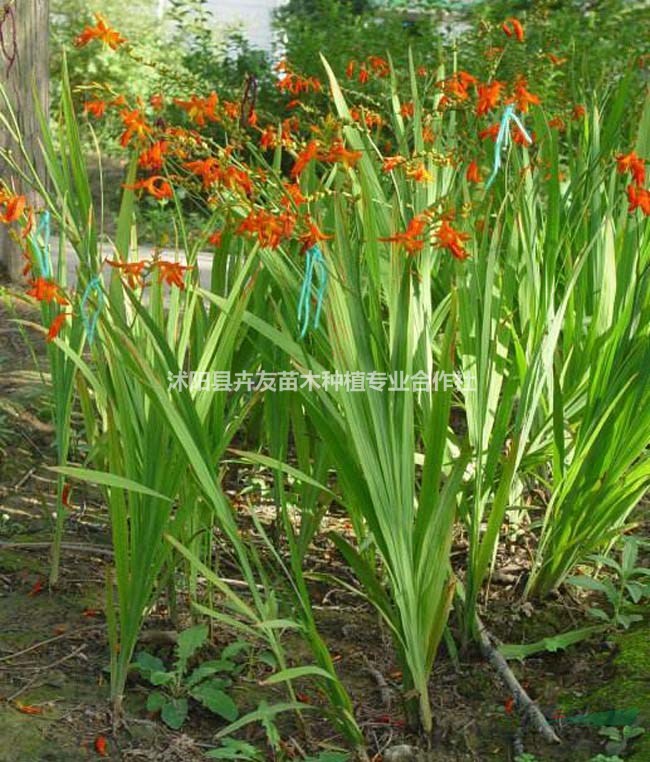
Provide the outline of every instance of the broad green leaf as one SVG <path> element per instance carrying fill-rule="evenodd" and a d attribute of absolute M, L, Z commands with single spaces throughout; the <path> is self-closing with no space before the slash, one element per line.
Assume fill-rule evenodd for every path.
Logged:
<path fill-rule="evenodd" d="M 161 719 L 172 729 L 177 730 L 183 725 L 187 717 L 188 711 L 188 703 L 186 698 L 175 698 L 167 701 L 162 708 L 161 715 Z"/>
<path fill-rule="evenodd" d="M 135 657 L 134 664 L 138 669 L 144 673 L 163 672 L 165 671 L 165 666 L 161 659 L 158 658 L 145 651 L 141 651 Z"/>
<path fill-rule="evenodd" d="M 185 681 L 185 685 L 192 687 L 206 678 L 217 673 L 224 672 L 229 673 L 233 672 L 236 667 L 236 663 L 222 659 L 218 660 L 204 662 L 195 668 Z"/>
<path fill-rule="evenodd" d="M 191 693 L 192 697 L 201 703 L 212 712 L 222 717 L 227 721 L 232 722 L 238 718 L 238 710 L 236 705 L 230 696 L 222 690 L 220 682 L 215 682 L 207 680 L 192 688 Z"/>
<path fill-rule="evenodd" d="M 176 647 L 177 661 L 177 671 L 181 674 L 184 672 L 188 661 L 206 644 L 208 637 L 208 626 L 204 624 L 199 624 L 180 632 L 178 638 Z"/>
<path fill-rule="evenodd" d="M 600 581 L 584 575 L 578 575 L 567 578 L 567 582 L 569 583 L 588 590 L 606 593 L 607 589 L 605 584 Z"/>
<path fill-rule="evenodd" d="M 238 739 L 230 738 L 223 738 L 221 747 L 210 751 L 206 753 L 206 757 L 213 759 L 228 760 L 244 760 L 247 762 L 262 762 L 263 758 L 262 752 L 254 746 L 247 742 Z"/>
<path fill-rule="evenodd" d="M 152 685 L 157 686 L 171 685 L 175 682 L 176 678 L 176 674 L 164 671 L 154 671 L 150 673 L 149 678 L 148 678 Z"/>
<path fill-rule="evenodd" d="M 237 640 L 223 648 L 221 652 L 221 659 L 228 661 L 232 660 L 236 656 L 243 652 L 250 651 L 251 646 L 247 641 Z"/>
<path fill-rule="evenodd" d="M 147 699 L 146 706 L 147 711 L 152 712 L 159 712 L 167 701 L 167 696 L 161 692 L 155 691 L 150 693 Z"/>

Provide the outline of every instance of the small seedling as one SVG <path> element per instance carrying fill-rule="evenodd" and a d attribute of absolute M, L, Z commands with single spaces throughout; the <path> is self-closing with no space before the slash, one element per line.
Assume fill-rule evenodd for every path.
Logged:
<path fill-rule="evenodd" d="M 235 738 L 224 738 L 220 747 L 216 749 L 209 751 L 206 756 L 211 759 L 226 760 L 240 760 L 246 762 L 261 762 L 264 758 L 261 750 L 249 743 Z"/>
<path fill-rule="evenodd" d="M 626 750 L 629 742 L 645 733 L 645 728 L 638 726 L 626 726 L 621 728 L 615 727 L 604 727 L 599 730 L 599 734 L 605 736 L 608 740 L 605 749 L 606 753 L 611 756 L 618 755 Z"/>
<path fill-rule="evenodd" d="M 262 762 L 265 758 L 262 751 L 248 742 L 232 738 L 224 738 L 221 745 L 218 749 L 212 750 L 206 755 L 208 758 L 222 760 L 239 760 L 242 762 Z M 347 752 L 331 751 L 323 751 L 315 755 L 309 755 L 303 758 L 301 762 L 349 762 L 350 756 Z"/>
<path fill-rule="evenodd" d="M 609 612 L 598 606 L 591 607 L 588 612 L 593 617 L 616 627 L 621 626 L 627 630 L 633 623 L 643 620 L 642 615 L 634 611 L 634 607 L 643 599 L 650 597 L 650 569 L 636 565 L 638 555 L 639 541 L 633 537 L 625 537 L 620 563 L 614 559 L 603 555 L 591 555 L 591 559 L 595 564 L 604 566 L 611 570 L 612 578 L 597 579 L 582 575 L 569 577 L 567 581 L 581 588 L 601 593 L 605 596 L 611 608 Z"/>
<path fill-rule="evenodd" d="M 249 644 L 238 641 L 224 648 L 219 659 L 201 663 L 189 673 L 188 662 L 207 643 L 208 631 L 207 625 L 197 625 L 180 633 L 175 650 L 176 659 L 172 669 L 166 669 L 162 660 L 144 651 L 137 653 L 134 666 L 150 684 L 158 688 L 148 696 L 146 707 L 150 712 L 160 712 L 162 721 L 172 729 L 179 729 L 186 720 L 189 708 L 188 699 L 192 698 L 210 711 L 231 722 L 238 718 L 238 708 L 226 691 L 232 684 L 231 676 L 239 671 L 239 666 L 231 659 Z M 246 757 L 220 757 L 224 759 L 246 759 Z"/>

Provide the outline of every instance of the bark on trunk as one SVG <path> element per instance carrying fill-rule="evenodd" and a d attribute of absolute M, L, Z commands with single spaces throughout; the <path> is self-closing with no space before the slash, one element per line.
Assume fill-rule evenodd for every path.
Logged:
<path fill-rule="evenodd" d="M 0 79 L 8 94 L 19 123 L 25 146 L 41 176 L 45 173 L 38 141 L 39 130 L 35 102 L 37 97 L 44 114 L 48 108 L 49 72 L 48 39 L 49 33 L 49 0 L 0 0 Z M 22 268 L 22 257 L 18 245 L 12 241 L 5 226 L 0 224 L 0 260 L 6 268 L 12 280 L 19 280 Z M 28 196 L 30 202 L 36 209 L 40 205 L 38 197 L 27 188 L 22 187 L 17 178 L 12 176 L 7 167 L 0 164 L 0 178 L 11 188 Z M 0 146 L 12 149 L 9 136 L 0 131 Z"/>

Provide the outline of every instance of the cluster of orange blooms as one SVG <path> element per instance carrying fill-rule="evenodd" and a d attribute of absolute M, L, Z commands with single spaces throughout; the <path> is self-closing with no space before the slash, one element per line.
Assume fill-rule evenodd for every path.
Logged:
<path fill-rule="evenodd" d="M 481 83 L 473 75 L 461 70 L 437 84 L 444 94 L 438 103 L 438 109 L 443 110 L 451 106 L 456 106 L 470 100 L 472 87 L 476 92 L 475 113 L 478 118 L 486 115 L 501 105 L 514 104 L 520 112 L 527 113 L 530 105 L 540 105 L 540 98 L 528 90 L 527 80 L 522 76 L 518 76 L 513 85 L 510 95 L 506 97 L 506 84 L 498 80 Z"/>
<path fill-rule="evenodd" d="M 631 213 L 639 209 L 646 215 L 650 215 L 650 190 L 644 188 L 646 177 L 646 173 L 645 160 L 639 157 L 633 150 L 631 153 L 617 156 L 617 168 L 619 173 L 623 174 L 630 173 L 632 181 L 627 188 L 627 194 L 629 205 L 629 212 Z"/>
<path fill-rule="evenodd" d="M 427 210 L 411 218 L 404 232 L 399 232 L 392 236 L 378 239 L 381 241 L 393 243 L 403 247 L 407 253 L 413 255 L 419 253 L 425 246 L 427 229 L 431 224 L 434 218 L 432 210 Z M 466 259 L 470 256 L 464 245 L 470 238 L 469 234 L 457 230 L 451 226 L 450 221 L 454 215 L 450 213 L 442 216 L 441 221 L 433 237 L 436 245 L 449 251 L 453 257 L 461 261 Z"/>
<path fill-rule="evenodd" d="M 351 79 L 356 77 L 358 82 L 363 85 L 370 81 L 371 77 L 382 79 L 390 76 L 390 66 L 387 60 L 381 57 L 372 55 L 360 63 L 354 60 L 350 60 L 346 68 L 346 76 Z"/>
<path fill-rule="evenodd" d="M 282 74 L 276 84 L 277 89 L 295 96 L 310 92 L 319 92 L 323 89 L 320 81 L 315 77 L 303 77 L 292 71 L 287 61 L 283 60 L 276 65 L 276 70 Z"/>
<path fill-rule="evenodd" d="M 111 100 L 93 99 L 85 102 L 84 113 L 98 120 L 104 117 L 109 109 L 115 109 L 122 126 L 119 144 L 137 152 L 139 169 L 146 175 L 125 188 L 143 192 L 163 203 L 174 197 L 175 184 L 205 195 L 209 206 L 222 208 L 231 223 L 229 199 L 235 196 L 238 220 L 232 228 L 234 234 L 254 238 L 261 247 L 276 248 L 295 239 L 303 251 L 333 237 L 323 232 L 308 212 L 308 200 L 301 188 L 301 179 L 307 168 L 318 163 L 354 168 L 362 157 L 361 151 L 349 149 L 341 137 L 341 124 L 329 115 L 321 126 L 310 125 L 307 139 L 299 137 L 303 126 L 294 114 L 278 124 L 260 125 L 253 105 L 243 125 L 241 104 L 220 99 L 214 91 L 205 96 L 194 94 L 166 102 L 162 95 L 154 95 L 146 105 L 141 99 L 130 105 L 122 95 Z M 480 120 L 501 107 L 511 104 L 523 115 L 540 103 L 540 97 L 530 90 L 526 78 L 520 75 L 510 84 L 495 78 L 483 83 L 466 71 L 460 70 L 433 85 L 438 93 L 436 110 L 466 109 Z M 395 245 L 410 255 L 417 255 L 429 241 L 461 261 L 470 256 L 465 245 L 471 236 L 453 227 L 454 211 L 435 213 L 430 208 L 412 217 L 404 230 L 378 240 Z M 245 143 L 240 137 L 245 130 L 257 135 L 261 150 L 288 149 L 294 158 L 273 210 L 262 204 L 269 183 L 264 171 L 247 166 L 235 153 Z M 156 259 L 136 262 L 108 261 L 107 265 L 118 270 L 132 288 L 145 287 L 147 275 L 157 270 L 158 281 L 183 290 L 186 273 L 191 267 Z M 645 162 L 633 152 L 616 157 L 618 170 L 633 177 L 627 189 L 630 212 L 639 209 L 650 215 L 650 192 L 645 187 Z M 383 173 L 402 172 L 411 182 L 428 183 L 433 179 L 423 153 L 406 156 L 394 153 L 390 139 L 384 140 L 381 159 Z M 277 89 L 290 98 L 287 108 L 303 105 L 300 96 L 322 93 L 323 87 L 317 78 L 300 76 L 285 60 L 278 65 Z M 24 197 L 0 189 L 0 222 L 20 224 L 27 241 L 35 217 Z M 371 55 L 362 61 L 349 61 L 346 76 L 362 85 L 389 77 L 391 70 L 387 59 Z M 86 27 L 74 41 L 78 47 L 98 40 L 114 51 L 128 43 L 97 14 L 95 25 Z M 54 303 L 64 308 L 70 304 L 54 280 L 38 277 L 30 281 L 28 294 L 39 301 Z M 379 112 L 366 106 L 350 108 L 352 121 L 380 133 L 389 124 Z M 228 146 L 218 148 L 200 132 L 219 124 L 229 132 Z M 508 18 L 502 25 L 503 34 L 519 44 L 525 40 L 525 30 L 516 18 Z M 170 126 L 159 114 L 169 106 L 185 114 L 189 127 Z M 467 183 L 480 183 L 483 177 L 478 160 L 471 159 L 464 170 Z M 423 145 L 435 143 L 430 114 L 421 116 Z M 497 140 L 499 122 L 477 129 L 479 140 Z M 62 311 L 53 320 L 48 338 L 55 338 L 70 313 Z M 402 119 L 414 119 L 416 105 L 408 100 L 399 106 Z M 566 118 L 578 120 L 585 116 L 585 107 L 576 104 Z M 223 230 L 216 230 L 207 241 L 219 249 Z M 549 122 L 550 128 L 565 129 L 564 119 L 558 115 Z M 559 66 L 567 60 L 547 53 L 552 65 Z M 514 142 L 525 142 L 520 130 L 511 131 Z M 26 276 L 31 270 L 31 257 L 26 247 Z M 420 66 L 416 75 L 426 78 L 428 69 Z M 443 161 L 454 164 L 453 158 L 443 157 Z"/>
<path fill-rule="evenodd" d="M 7 225 L 20 219 L 26 208 L 27 202 L 24 196 L 10 193 L 0 188 L 0 207 L 4 210 L 0 212 L 0 221 Z"/>
<path fill-rule="evenodd" d="M 184 290 L 185 286 L 184 277 L 186 272 L 193 270 L 192 266 L 183 265 L 179 263 L 160 259 L 140 260 L 136 262 L 127 262 L 116 260 L 106 260 L 108 265 L 120 271 L 132 288 L 147 286 L 146 276 L 155 269 L 158 271 L 158 282 Z"/>
<path fill-rule="evenodd" d="M 77 47 L 83 47 L 93 40 L 99 40 L 115 51 L 121 45 L 123 45 L 126 41 L 118 32 L 109 26 L 103 16 L 99 13 L 95 13 L 96 24 L 93 26 L 88 26 L 76 37 L 74 42 Z"/>

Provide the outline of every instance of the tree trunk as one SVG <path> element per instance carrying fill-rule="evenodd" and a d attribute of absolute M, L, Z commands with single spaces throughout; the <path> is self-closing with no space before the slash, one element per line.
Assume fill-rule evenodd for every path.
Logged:
<path fill-rule="evenodd" d="M 49 0 L 0 0 L 0 79 L 7 92 L 18 121 L 25 146 L 39 173 L 44 176 L 44 168 L 42 156 L 38 143 L 39 127 L 35 104 L 36 97 L 45 114 L 48 109 L 49 71 L 48 40 L 49 32 Z M 17 244 L 10 239 L 6 226 L 0 224 L 0 261 L 5 265 L 11 280 L 19 280 L 22 268 L 21 252 Z M 38 209 L 40 204 L 37 196 L 28 188 L 22 188 L 19 179 L 10 175 L 5 167 L 0 164 L 0 178 L 11 188 L 28 196 L 31 205 Z M 0 145 L 4 148 L 12 148 L 8 134 L 0 134 Z"/>

